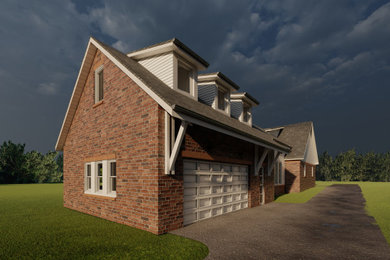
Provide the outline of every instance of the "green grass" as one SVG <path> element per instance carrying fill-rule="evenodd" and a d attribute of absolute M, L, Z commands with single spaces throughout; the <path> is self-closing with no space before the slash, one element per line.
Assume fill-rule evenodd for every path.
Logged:
<path fill-rule="evenodd" d="M 374 217 L 382 232 L 389 244 L 390 244 L 390 182 L 317 182 L 315 187 L 300 193 L 296 193 L 286 194 L 281 196 L 276 199 L 276 202 L 295 203 L 305 203 L 321 191 L 327 186 L 334 184 L 358 184 L 362 191 L 364 197 L 366 201 L 366 209 L 369 215 Z"/>
<path fill-rule="evenodd" d="M 325 183 L 317 182 L 315 187 L 304 191 L 299 193 L 295 193 L 285 194 L 278 197 L 275 201 L 281 203 L 305 203 L 308 201 L 317 194 L 322 191 L 325 187 L 331 185 Z"/>
<path fill-rule="evenodd" d="M 171 234 L 157 236 L 148 232 L 115 223 L 67 209 L 62 206 L 62 194 L 63 188 L 62 184 L 23 184 L 21 185 L 0 185 L 0 259 L 119 259 L 202 259 L 208 255 L 208 248 L 202 243 Z"/>

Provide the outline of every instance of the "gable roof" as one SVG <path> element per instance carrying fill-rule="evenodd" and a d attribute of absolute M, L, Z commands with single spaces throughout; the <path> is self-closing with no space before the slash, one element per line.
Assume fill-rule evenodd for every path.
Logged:
<path fill-rule="evenodd" d="M 203 104 L 172 89 L 136 61 L 123 53 L 91 37 L 87 49 L 74 89 L 56 145 L 56 150 L 62 150 L 81 96 L 92 61 L 97 48 L 105 55 L 161 106 L 171 115 L 179 117 L 183 114 L 231 131 L 255 141 L 268 145 L 274 148 L 288 153 L 290 149 L 289 145 L 284 144 L 271 135 L 263 131 L 251 127 L 223 114 L 208 106 Z"/>
<path fill-rule="evenodd" d="M 281 141 L 286 143 L 292 146 L 291 153 L 287 154 L 285 158 L 291 160 L 295 159 L 298 160 L 305 160 L 305 154 L 308 142 L 309 142 L 309 137 L 312 131 L 313 127 L 313 123 L 310 121 L 306 122 L 302 122 L 288 125 L 265 129 L 265 131 L 277 137 Z"/>

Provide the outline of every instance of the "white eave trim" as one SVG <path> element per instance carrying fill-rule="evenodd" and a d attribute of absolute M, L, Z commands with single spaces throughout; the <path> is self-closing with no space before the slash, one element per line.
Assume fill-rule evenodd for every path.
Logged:
<path fill-rule="evenodd" d="M 136 60 L 138 60 L 149 57 L 173 51 L 183 58 L 188 61 L 192 64 L 199 70 L 204 70 L 207 68 L 197 60 L 177 46 L 176 46 L 174 42 L 169 42 L 164 44 L 157 46 L 133 52 L 128 53 L 127 56 L 132 58 Z"/>
<path fill-rule="evenodd" d="M 82 61 L 81 66 L 73 89 L 70 101 L 68 105 L 66 113 L 63 121 L 62 124 L 59 136 L 58 136 L 55 148 L 56 151 L 62 150 L 63 146 L 60 149 L 59 144 L 60 140 L 64 130 L 65 124 L 68 118 L 71 107 L 75 106 L 74 102 L 76 90 L 77 90 L 77 87 L 80 82 L 80 77 L 81 77 L 84 66 L 87 59 L 87 57 L 92 57 L 88 55 L 91 47 L 91 37 L 88 43 L 87 48 Z M 96 49 L 91 51 L 95 52 L 92 55 L 94 58 Z M 73 114 L 70 120 L 71 121 L 72 121 L 74 116 Z M 83 84 L 85 82 L 86 78 L 83 80 Z M 77 105 L 78 107 L 78 101 L 77 103 L 76 107 Z M 80 96 L 81 98 L 81 94 L 80 92 Z M 87 76 L 88 75 L 84 76 L 87 77 Z"/>
<path fill-rule="evenodd" d="M 206 122 L 187 115 L 180 113 L 178 113 L 179 119 L 184 120 L 191 123 L 219 132 L 251 143 L 273 150 L 274 150 L 281 153 L 286 154 L 286 151 L 280 149 L 253 139 L 237 133 L 212 124 Z"/>

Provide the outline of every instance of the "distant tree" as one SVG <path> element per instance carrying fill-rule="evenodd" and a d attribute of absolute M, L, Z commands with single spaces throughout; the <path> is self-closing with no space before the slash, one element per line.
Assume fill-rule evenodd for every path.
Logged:
<path fill-rule="evenodd" d="M 333 158 L 332 157 L 326 150 L 324 153 L 319 156 L 319 164 L 317 168 L 317 178 L 318 180 L 327 181 L 331 180 L 331 170 Z"/>
<path fill-rule="evenodd" d="M 334 159 L 326 152 L 325 152 L 319 156 L 319 165 L 317 168 L 317 180 L 336 181 L 390 181 L 390 152 L 384 154 L 371 152 L 364 154 L 359 154 L 353 149 L 350 150 L 339 154 Z"/>
<path fill-rule="evenodd" d="M 36 183 L 55 182 L 61 182 L 61 174 L 58 170 L 58 165 L 56 160 L 57 154 L 56 152 L 49 152 L 44 155 L 36 151 L 31 151 L 26 154 L 25 171 L 31 173 L 34 177 L 32 181 Z"/>
<path fill-rule="evenodd" d="M 58 154 L 56 158 L 56 162 L 58 166 L 58 171 L 60 178 L 59 182 L 62 182 L 63 180 L 63 153 L 58 153 Z"/>
<path fill-rule="evenodd" d="M 0 183 L 23 183 L 31 181 L 31 175 L 26 173 L 23 168 L 25 160 L 25 153 L 24 155 L 25 144 L 15 144 L 10 141 L 3 143 L 0 147 Z"/>

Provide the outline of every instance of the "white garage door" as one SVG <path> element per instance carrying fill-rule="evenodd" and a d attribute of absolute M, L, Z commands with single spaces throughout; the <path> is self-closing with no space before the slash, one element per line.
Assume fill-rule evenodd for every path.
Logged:
<path fill-rule="evenodd" d="M 184 225 L 215 216 L 248 207 L 248 167 L 244 165 L 238 165 L 200 161 L 184 160 Z"/>

